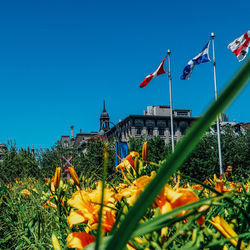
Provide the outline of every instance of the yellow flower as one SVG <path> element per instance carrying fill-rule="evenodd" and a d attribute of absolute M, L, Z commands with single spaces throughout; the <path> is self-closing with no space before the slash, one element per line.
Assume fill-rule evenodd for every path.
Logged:
<path fill-rule="evenodd" d="M 142 158 L 145 162 L 147 160 L 148 152 L 148 143 L 146 142 L 143 143 L 142 154 Z"/>
<path fill-rule="evenodd" d="M 66 239 L 68 248 L 74 248 L 81 249 L 95 241 L 95 236 L 87 233 L 85 232 L 72 232 L 74 233 L 70 233 Z"/>
<path fill-rule="evenodd" d="M 87 223 L 91 229 L 96 229 L 97 227 L 99 212 L 100 209 L 102 184 L 103 183 L 99 182 L 97 188 L 94 190 L 86 190 L 88 191 L 80 190 L 73 194 L 71 199 L 67 200 L 69 205 L 78 210 L 71 210 L 70 214 L 67 218 L 67 221 L 70 227 L 76 224 L 83 223 Z M 105 188 L 104 193 L 104 200 L 103 202 L 105 206 L 103 208 L 102 226 L 105 231 L 110 231 L 115 221 L 115 217 L 116 211 L 111 208 L 115 208 L 114 204 L 115 202 L 114 193 L 111 189 Z"/>
<path fill-rule="evenodd" d="M 61 247 L 59 242 L 55 234 L 53 232 L 52 237 L 52 242 L 54 250 L 61 250 Z"/>
<path fill-rule="evenodd" d="M 30 196 L 30 194 L 31 194 L 29 190 L 25 189 L 24 188 L 21 192 L 22 195 L 26 197 Z"/>
<path fill-rule="evenodd" d="M 199 197 L 191 190 L 183 188 L 179 188 L 177 191 L 178 194 L 181 194 L 181 196 L 175 199 L 171 204 L 173 208 L 188 204 L 199 200 Z"/>
<path fill-rule="evenodd" d="M 73 226 L 73 225 L 86 222 L 86 219 L 84 215 L 80 210 L 75 210 L 77 211 L 72 210 L 67 218 L 67 222 L 68 222 L 70 228 L 74 227 Z"/>
<path fill-rule="evenodd" d="M 78 186 L 80 186 L 80 184 L 78 176 L 75 171 L 74 168 L 75 167 L 70 167 L 68 168 L 72 179 L 73 179 L 75 184 Z"/>
<path fill-rule="evenodd" d="M 133 178 L 136 174 L 135 167 L 135 163 L 133 157 L 139 157 L 139 153 L 133 151 L 129 153 L 130 154 L 125 157 L 120 164 L 115 167 L 116 171 L 120 170 L 121 171 L 124 178 L 129 184 L 132 184 L 129 180 L 124 172 L 124 170 L 128 170 L 127 171 Z M 130 169 L 132 166 L 133 174 L 133 176 L 130 172 Z"/>
<path fill-rule="evenodd" d="M 139 157 L 139 153 L 135 152 L 136 151 L 131 151 L 122 161 L 117 167 L 116 165 L 116 169 L 117 171 L 120 167 L 121 170 L 123 170 L 129 166 L 133 166 L 131 167 L 134 168 L 134 162 L 133 157 L 137 156 L 138 157 Z"/>
<path fill-rule="evenodd" d="M 57 167 L 55 172 L 54 179 L 54 185 L 56 191 L 58 187 L 59 187 L 61 175 L 61 168 L 59 167 Z"/>
<path fill-rule="evenodd" d="M 116 194 L 116 198 L 119 200 L 123 199 L 122 198 L 122 197 L 126 197 L 127 199 L 127 203 L 131 206 L 132 206 L 140 195 L 144 190 L 147 185 L 153 178 L 156 174 L 155 171 L 151 171 L 151 176 L 144 175 L 146 176 L 142 176 L 134 181 L 133 182 L 129 187 L 123 189 Z"/>
<path fill-rule="evenodd" d="M 209 219 L 209 221 L 224 237 L 229 238 L 233 237 L 237 237 L 237 234 L 227 222 L 220 216 L 216 216 L 214 219 L 213 217 L 211 222 Z M 238 239 L 231 239 L 230 242 L 232 245 L 236 247 L 238 242 Z M 240 249 L 242 249 L 244 248 L 244 244 L 242 241 Z"/>
<path fill-rule="evenodd" d="M 159 195 L 157 197 L 155 203 L 160 209 L 162 214 L 166 213 L 172 210 L 173 209 L 180 207 L 199 200 L 199 197 L 191 190 L 183 188 L 180 188 L 176 191 L 172 189 L 169 185 L 165 185 L 163 189 Z M 204 222 L 204 216 L 202 216 L 197 219 L 197 221 L 201 226 Z M 185 215 L 188 211 L 183 210 L 178 216 Z M 200 211 L 205 211 L 203 210 L 209 208 L 207 207 L 203 207 L 197 210 Z"/>

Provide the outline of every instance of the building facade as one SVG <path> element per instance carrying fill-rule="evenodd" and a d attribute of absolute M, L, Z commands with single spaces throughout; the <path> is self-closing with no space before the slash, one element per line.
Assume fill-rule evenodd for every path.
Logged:
<path fill-rule="evenodd" d="M 121 121 L 115 126 L 105 133 L 108 140 L 114 138 L 121 142 L 128 142 L 130 137 L 138 138 L 142 136 L 151 137 L 158 136 L 162 138 L 167 145 L 171 140 L 171 134 L 170 111 L 170 106 L 148 106 L 146 110 L 143 115 L 130 115 Z M 177 142 L 182 137 L 186 130 L 196 118 L 192 117 L 190 109 L 173 109 L 173 122 L 174 138 Z"/>
<path fill-rule="evenodd" d="M 91 132 L 83 133 L 81 130 L 79 134 L 78 132 L 74 138 L 74 126 L 71 126 L 71 134 L 69 137 L 68 135 L 62 136 L 61 137 L 60 143 L 64 148 L 71 147 L 77 148 L 79 150 L 84 151 L 82 152 L 86 151 L 87 141 L 91 139 L 92 138 L 97 138 L 97 139 L 101 136 L 103 136 L 106 132 L 110 130 L 109 123 L 109 116 L 106 110 L 105 105 L 105 101 L 103 104 L 103 110 L 100 117 L 100 127 L 99 132 Z M 99 133 L 102 131 L 103 134 Z"/>
<path fill-rule="evenodd" d="M 83 132 L 78 133 L 74 138 L 73 126 L 71 126 L 71 136 L 62 136 L 60 142 L 63 147 L 74 147 L 79 149 L 85 151 L 87 142 L 89 139 L 94 138 L 104 137 L 109 140 L 114 139 L 120 142 L 128 142 L 130 137 L 138 138 L 142 136 L 152 137 L 157 136 L 163 139 L 166 144 L 171 141 L 170 108 L 169 106 L 148 106 L 142 115 L 130 115 L 121 121 L 117 124 L 113 124 L 114 126 L 110 129 L 110 119 L 105 107 L 105 101 L 103 105 L 103 110 L 100 117 L 100 127 L 99 132 L 81 133 Z M 177 142 L 182 137 L 186 130 L 196 118 L 192 117 L 190 109 L 173 109 L 173 124 L 174 138 Z"/>

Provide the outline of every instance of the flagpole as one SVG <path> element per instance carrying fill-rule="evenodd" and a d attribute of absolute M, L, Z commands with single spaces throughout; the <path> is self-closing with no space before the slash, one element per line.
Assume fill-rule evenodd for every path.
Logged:
<path fill-rule="evenodd" d="M 217 116 L 217 133 L 218 147 L 219 161 L 220 171 L 220 175 L 224 174 L 223 173 L 222 157 L 221 148 L 220 131 L 220 125 L 219 116 Z M 213 52 L 213 63 L 214 79 L 215 96 L 215 100 L 217 100 L 217 89 L 216 76 L 215 59 L 215 55 L 214 42 L 215 34 L 213 33 L 211 33 L 212 42 Z"/>
<path fill-rule="evenodd" d="M 169 82 L 169 87 L 170 103 L 170 111 L 171 127 L 171 136 L 172 148 L 172 152 L 174 152 L 174 138 L 173 123 L 173 115 L 172 102 L 172 98 L 171 83 L 171 77 L 170 62 L 170 54 L 171 52 L 169 48 L 167 52 L 168 54 L 168 64 L 169 68 L 168 72 Z"/>

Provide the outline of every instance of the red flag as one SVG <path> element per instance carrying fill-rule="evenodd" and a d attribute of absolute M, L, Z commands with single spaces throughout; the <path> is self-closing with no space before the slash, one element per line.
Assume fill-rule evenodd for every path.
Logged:
<path fill-rule="evenodd" d="M 162 61 L 161 63 L 155 72 L 149 75 L 141 82 L 140 87 L 141 88 L 142 88 L 146 87 L 151 80 L 152 79 L 159 75 L 166 73 L 164 69 L 164 62 L 166 58 L 166 56 Z"/>
<path fill-rule="evenodd" d="M 246 56 L 248 52 L 248 48 L 250 45 L 250 31 L 247 32 L 238 38 L 236 39 L 228 45 L 228 49 L 229 49 L 237 56 L 238 60 L 238 61 L 242 61 Z"/>

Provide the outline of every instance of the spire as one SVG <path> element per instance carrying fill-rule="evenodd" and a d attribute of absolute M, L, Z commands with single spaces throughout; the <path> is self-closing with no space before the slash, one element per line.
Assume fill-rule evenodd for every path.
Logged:
<path fill-rule="evenodd" d="M 100 131 L 103 130 L 106 132 L 107 131 L 110 129 L 109 126 L 109 116 L 106 110 L 105 105 L 105 99 L 103 102 L 103 109 L 102 113 L 100 117 Z"/>
<path fill-rule="evenodd" d="M 106 112 L 105 105 L 105 99 L 103 102 L 103 112 Z"/>

